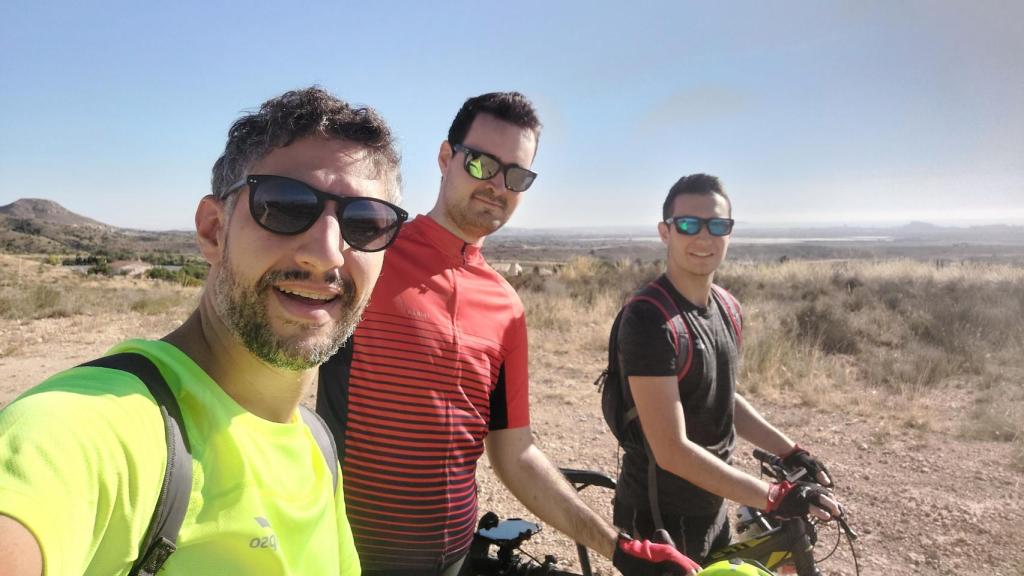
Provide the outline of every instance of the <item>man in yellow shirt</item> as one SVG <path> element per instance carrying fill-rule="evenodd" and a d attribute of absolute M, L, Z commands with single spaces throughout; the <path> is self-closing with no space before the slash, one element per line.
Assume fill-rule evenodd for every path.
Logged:
<path fill-rule="evenodd" d="M 185 323 L 159 341 L 127 340 L 110 352 L 141 354 L 156 366 L 179 405 L 192 460 L 192 481 L 185 520 L 178 534 L 177 550 L 164 564 L 162 574 L 359 574 L 359 568 L 339 486 L 332 489 L 333 473 L 309 430 L 298 416 L 297 406 L 315 378 L 315 369 L 351 335 L 380 272 L 384 253 L 407 215 L 392 203 L 399 199 L 398 155 L 388 126 L 372 109 L 352 107 L 316 87 L 274 98 L 233 124 L 224 153 L 213 166 L 212 193 L 201 200 L 195 216 L 198 244 L 211 269 L 197 309 Z M 135 563 L 161 489 L 168 453 L 162 417 L 152 395 L 136 375 L 106 367 L 82 366 L 61 373 L 29 391 L 0 412 L 0 575 L 136 574 Z"/>

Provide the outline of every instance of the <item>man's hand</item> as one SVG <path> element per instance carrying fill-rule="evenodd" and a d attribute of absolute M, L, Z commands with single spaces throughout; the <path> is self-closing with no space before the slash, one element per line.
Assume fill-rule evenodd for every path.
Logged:
<path fill-rule="evenodd" d="M 700 566 L 670 545 L 666 544 L 658 544 L 645 540 L 634 540 L 623 534 L 618 539 L 616 548 L 612 559 L 614 567 L 626 576 L 653 576 L 695 574 L 700 570 Z"/>
<path fill-rule="evenodd" d="M 771 484 L 769 488 L 767 505 L 765 511 L 775 516 L 783 518 L 789 518 L 801 516 L 811 513 L 823 521 L 827 521 L 840 515 L 842 510 L 840 504 L 832 498 L 830 493 L 824 488 L 816 484 L 805 482 L 792 483 L 784 481 L 779 483 Z"/>
<path fill-rule="evenodd" d="M 796 444 L 789 453 L 782 456 L 783 462 L 787 467 L 795 469 L 802 468 L 807 472 L 807 480 L 813 479 L 823 486 L 828 487 L 834 486 L 829 472 L 826 466 L 819 460 L 811 455 L 809 452 Z"/>

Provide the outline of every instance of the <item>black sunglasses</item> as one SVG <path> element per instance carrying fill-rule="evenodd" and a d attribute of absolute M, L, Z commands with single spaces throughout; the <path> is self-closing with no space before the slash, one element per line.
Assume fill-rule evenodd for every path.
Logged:
<path fill-rule="evenodd" d="M 522 192 L 529 188 L 537 176 L 534 172 L 514 164 L 502 164 L 498 159 L 491 155 L 465 146 L 460 144 L 452 145 L 453 151 L 465 153 L 464 167 L 467 173 L 472 177 L 479 180 L 489 180 L 499 173 L 503 173 L 505 186 L 509 191 Z"/>
<path fill-rule="evenodd" d="M 391 203 L 371 197 L 347 197 L 326 193 L 313 188 L 301 181 L 282 176 L 270 175 L 249 175 L 230 187 L 220 198 L 225 198 L 242 187 L 248 184 L 250 212 L 254 220 L 263 228 L 271 232 L 284 235 L 298 235 L 309 229 L 319 218 L 329 200 L 337 202 L 337 215 L 341 228 L 341 235 L 345 242 L 354 249 L 363 252 L 377 252 L 385 249 L 394 241 L 402 225 L 408 218 L 407 212 Z"/>
<path fill-rule="evenodd" d="M 734 219 L 724 218 L 702 218 L 691 216 L 677 216 L 665 220 L 665 223 L 673 227 L 680 233 L 686 235 L 697 235 L 700 231 L 705 224 L 710 235 L 715 236 L 726 236 L 731 233 L 734 223 Z"/>

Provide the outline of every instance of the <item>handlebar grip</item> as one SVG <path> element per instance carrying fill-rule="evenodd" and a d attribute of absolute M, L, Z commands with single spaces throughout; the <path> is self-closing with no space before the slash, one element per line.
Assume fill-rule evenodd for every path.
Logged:
<path fill-rule="evenodd" d="M 661 544 L 665 544 L 671 546 L 675 549 L 677 547 L 667 530 L 662 528 L 655 531 L 651 539 L 651 542 Z"/>
<path fill-rule="evenodd" d="M 775 455 L 758 448 L 754 448 L 753 453 L 753 457 L 760 462 L 770 465 L 781 465 L 782 461 L 779 457 Z"/>

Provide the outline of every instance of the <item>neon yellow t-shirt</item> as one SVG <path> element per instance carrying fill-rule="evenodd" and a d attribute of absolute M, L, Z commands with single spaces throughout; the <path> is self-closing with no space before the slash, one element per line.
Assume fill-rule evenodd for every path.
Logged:
<path fill-rule="evenodd" d="M 167 451 L 162 418 L 145 385 L 127 372 L 87 366 L 62 372 L 30 390 L 0 412 L 0 513 L 16 519 L 31 530 L 41 545 L 45 575 L 127 575 L 149 523 L 163 479 Z M 269 422 L 244 410 L 182 352 L 166 342 L 133 340 L 115 346 L 109 353 L 139 352 L 155 362 L 180 404 L 193 456 L 193 484 L 187 514 L 178 539 L 178 547 L 160 574 L 198 576 L 209 574 L 312 575 L 331 574 L 358 575 L 360 571 L 339 485 L 337 494 L 332 494 L 332 476 L 314 439 L 296 411 L 290 423 Z"/>

